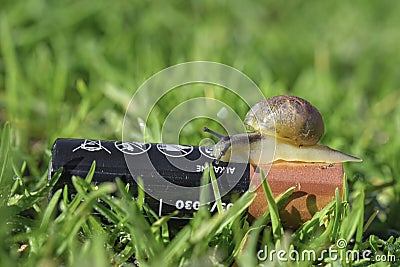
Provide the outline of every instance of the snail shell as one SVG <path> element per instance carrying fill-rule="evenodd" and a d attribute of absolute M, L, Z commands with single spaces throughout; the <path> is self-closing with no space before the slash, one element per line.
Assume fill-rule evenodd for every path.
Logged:
<path fill-rule="evenodd" d="M 252 107 L 245 117 L 244 122 L 247 130 L 253 132 L 259 132 L 263 134 L 275 136 L 292 144 L 300 146 L 304 145 L 307 146 L 316 144 L 321 138 L 324 132 L 324 123 L 320 112 L 306 100 L 295 96 L 282 95 L 262 100 Z"/>
<path fill-rule="evenodd" d="M 249 162 L 254 165 L 267 164 L 278 160 L 289 161 L 338 163 L 351 161 L 356 162 L 363 161 L 359 158 L 333 149 L 325 145 L 317 144 L 324 132 L 324 124 L 321 115 L 318 110 L 307 101 L 301 98 L 294 96 L 282 95 L 262 100 L 251 108 L 247 114 L 244 121 L 246 128 L 250 133 L 241 133 L 228 136 L 223 136 L 207 128 L 203 129 L 221 139 L 213 148 L 215 156 L 218 160 L 245 163 Z"/>

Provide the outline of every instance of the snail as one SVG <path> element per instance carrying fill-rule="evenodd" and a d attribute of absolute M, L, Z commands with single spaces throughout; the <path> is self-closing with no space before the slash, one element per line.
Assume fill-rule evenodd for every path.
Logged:
<path fill-rule="evenodd" d="M 360 158 L 347 154 L 318 143 L 324 133 L 324 123 L 321 114 L 314 106 L 304 99 L 296 96 L 282 95 L 264 99 L 254 105 L 246 115 L 244 121 L 247 133 L 242 133 L 226 136 L 224 136 L 204 127 L 204 131 L 210 133 L 220 139 L 218 143 L 213 146 L 214 155 L 218 161 L 229 161 L 241 163 L 250 163 L 257 166 L 259 163 L 266 164 L 276 161 L 319 162 L 331 163 L 352 162 L 358 162 L 362 161 Z"/>

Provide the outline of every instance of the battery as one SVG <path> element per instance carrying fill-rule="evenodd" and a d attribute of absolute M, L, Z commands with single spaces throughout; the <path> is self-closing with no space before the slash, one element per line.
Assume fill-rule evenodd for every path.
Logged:
<path fill-rule="evenodd" d="M 81 139 L 74 139 L 58 138 L 52 148 L 52 157 L 49 167 L 49 178 L 62 167 L 63 171 L 55 189 L 61 188 L 65 185 L 72 189 L 72 176 L 85 177 L 94 160 L 96 164 L 92 183 L 96 184 L 106 182 L 114 182 L 117 176 L 125 183 L 130 185 L 132 197 L 136 197 L 138 190 L 138 177 L 143 181 L 145 196 L 145 203 L 160 216 L 168 215 L 177 210 L 179 212 L 172 218 L 179 219 L 192 218 L 200 205 L 200 187 L 205 164 L 212 167 L 215 173 L 223 207 L 229 208 L 237 197 L 249 189 L 250 179 L 250 164 L 217 162 L 213 155 L 212 147 L 169 144 L 160 144 L 136 142 L 112 141 Z M 211 213 L 217 212 L 215 198 L 210 198 L 207 204 Z"/>

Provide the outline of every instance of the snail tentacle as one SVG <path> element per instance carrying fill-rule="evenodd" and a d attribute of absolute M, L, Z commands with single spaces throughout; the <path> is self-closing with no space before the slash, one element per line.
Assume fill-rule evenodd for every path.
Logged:
<path fill-rule="evenodd" d="M 210 133 L 211 134 L 219 139 L 222 139 L 224 136 L 225 138 L 225 136 L 208 128 L 209 127 L 203 127 L 203 131 L 206 132 Z"/>
<path fill-rule="evenodd" d="M 230 148 L 231 146 L 230 136 L 225 136 L 217 132 L 212 130 L 207 127 L 204 127 L 202 131 L 207 132 L 211 134 L 219 139 L 218 146 L 218 150 L 216 144 L 214 147 L 214 153 L 216 157 L 215 163 L 216 161 L 217 165 L 221 159 L 226 153 Z"/>

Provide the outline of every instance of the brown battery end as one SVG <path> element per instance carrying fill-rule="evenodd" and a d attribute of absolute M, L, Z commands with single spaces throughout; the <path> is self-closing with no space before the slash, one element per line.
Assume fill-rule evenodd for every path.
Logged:
<path fill-rule="evenodd" d="M 311 163 L 297 162 L 276 162 L 271 165 L 265 165 L 259 166 L 264 172 L 274 195 L 276 197 L 283 193 L 291 187 L 296 186 L 295 190 L 286 206 L 280 212 L 281 223 L 288 228 L 296 228 L 305 221 L 310 220 L 315 213 L 331 202 L 335 195 L 336 188 L 338 187 L 340 194 L 342 190 L 344 173 L 342 164 Z M 256 218 L 264 214 L 268 207 L 264 192 L 261 183 L 261 177 L 258 169 L 251 167 L 251 176 L 250 188 L 253 186 L 258 186 L 256 190 L 256 198 L 250 206 L 248 211 L 250 215 Z"/>

